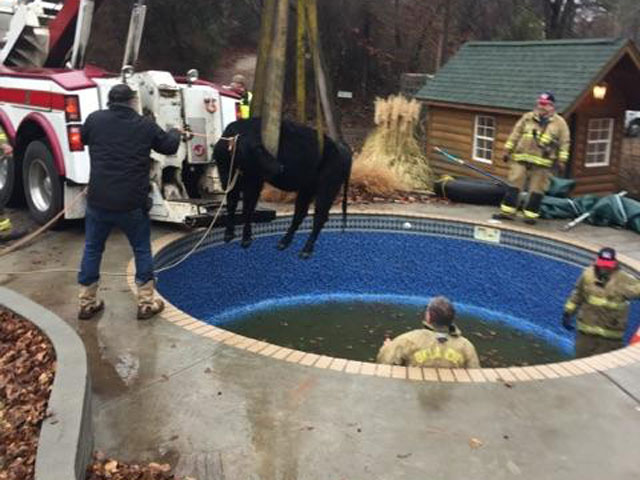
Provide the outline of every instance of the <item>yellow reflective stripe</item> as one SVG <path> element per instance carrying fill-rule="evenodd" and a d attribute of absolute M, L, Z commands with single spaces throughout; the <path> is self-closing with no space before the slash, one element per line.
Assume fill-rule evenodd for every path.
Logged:
<path fill-rule="evenodd" d="M 8 140 L 6 133 L 2 131 L 0 131 L 0 143 L 6 143 Z"/>
<path fill-rule="evenodd" d="M 524 209 L 526 210 L 523 210 L 523 213 L 526 218 L 536 219 L 540 217 L 540 214 L 529 210 Z"/>
<path fill-rule="evenodd" d="M 605 338 L 616 339 L 622 339 L 624 335 L 624 331 L 619 331 L 607 329 L 599 326 L 588 325 L 578 321 L 577 324 L 577 328 L 580 332 L 592 335 L 600 336 Z"/>
<path fill-rule="evenodd" d="M 569 157 L 569 151 L 565 150 L 561 150 L 559 153 L 559 159 L 562 160 L 567 160 Z"/>
<path fill-rule="evenodd" d="M 514 154 L 514 160 L 519 162 L 523 162 L 532 163 L 544 167 L 551 167 L 553 164 L 553 160 L 541 157 L 534 155 L 524 153 Z"/>
<path fill-rule="evenodd" d="M 576 310 L 577 306 L 575 303 L 569 300 L 565 303 L 564 310 L 569 313 L 572 313 Z"/>
<path fill-rule="evenodd" d="M 619 310 L 625 308 L 627 304 L 626 302 L 615 302 L 607 300 L 605 297 L 601 297 L 593 295 L 589 295 L 587 298 L 587 303 L 594 306 L 603 307 L 608 309 Z"/>
<path fill-rule="evenodd" d="M 502 204 L 500 205 L 500 209 L 503 213 L 510 214 L 515 214 L 517 211 L 517 209 L 508 205 L 504 204 Z"/>
<path fill-rule="evenodd" d="M 511 141 L 507 141 L 505 144 L 505 149 L 510 151 L 513 150 L 514 146 L 514 143 Z"/>
<path fill-rule="evenodd" d="M 462 354 L 451 348 L 447 348 L 442 351 L 441 347 L 438 346 L 427 349 L 423 349 L 416 351 L 413 355 L 415 362 L 422 365 L 428 362 L 440 359 L 445 359 L 458 367 L 462 366 L 464 362 L 464 358 Z"/>
<path fill-rule="evenodd" d="M 553 137 L 551 135 L 547 134 L 543 134 L 539 136 L 541 143 L 546 144 L 550 143 L 553 141 Z"/>
<path fill-rule="evenodd" d="M 11 230 L 12 226 L 11 220 L 8 218 L 0 220 L 0 231 L 6 231 Z"/>

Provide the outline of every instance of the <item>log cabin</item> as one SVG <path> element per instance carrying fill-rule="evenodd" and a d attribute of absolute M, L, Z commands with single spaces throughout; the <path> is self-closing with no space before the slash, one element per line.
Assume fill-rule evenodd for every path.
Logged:
<path fill-rule="evenodd" d="M 504 145 L 513 127 L 522 114 L 533 109 L 538 95 L 545 91 L 552 91 L 556 98 L 556 109 L 567 121 L 572 133 L 571 151 L 566 176 L 577 180 L 574 196 L 589 193 L 603 194 L 617 191 L 626 110 L 640 110 L 640 52 L 632 41 L 625 39 L 574 39 L 566 40 L 510 42 L 469 42 L 414 96 L 427 105 L 427 146 L 428 158 L 436 173 L 457 176 L 475 176 L 473 171 L 446 162 L 433 148 L 437 146 L 494 174 L 506 177 L 509 166 L 503 163 Z"/>

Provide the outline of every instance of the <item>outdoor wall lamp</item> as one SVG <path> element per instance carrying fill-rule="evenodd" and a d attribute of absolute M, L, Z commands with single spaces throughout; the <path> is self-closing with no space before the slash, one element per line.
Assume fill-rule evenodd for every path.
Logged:
<path fill-rule="evenodd" d="M 596 85 L 593 87 L 593 94 L 594 98 L 598 100 L 602 100 L 606 97 L 607 91 L 607 84 L 605 83 L 601 83 Z"/>

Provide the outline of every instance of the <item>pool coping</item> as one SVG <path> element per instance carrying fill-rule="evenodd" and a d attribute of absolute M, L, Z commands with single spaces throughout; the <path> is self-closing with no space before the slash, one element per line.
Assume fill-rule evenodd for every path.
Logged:
<path fill-rule="evenodd" d="M 350 374 L 419 381 L 455 383 L 489 383 L 502 382 L 506 383 L 536 381 L 570 377 L 600 372 L 630 365 L 640 362 L 640 345 L 630 346 L 608 353 L 563 362 L 517 367 L 465 369 L 430 368 L 395 366 L 351 360 L 306 352 L 280 346 L 237 334 L 219 327 L 213 326 L 180 310 L 158 292 L 157 296 L 165 301 L 166 307 L 160 318 L 186 330 L 215 342 L 256 354 L 294 364 Z M 445 215 L 409 213 L 393 213 L 371 209 L 357 215 L 400 217 L 451 222 L 475 226 L 481 226 L 539 237 L 574 246 L 596 254 L 600 247 L 550 232 L 541 231 L 519 224 L 497 224 L 487 221 L 471 221 Z M 152 243 L 152 250 L 157 253 L 177 240 L 193 234 L 192 232 L 177 232 L 163 236 Z M 127 267 L 127 283 L 135 293 L 135 265 L 132 258 Z M 640 272 L 640 261 L 619 254 L 620 263 Z M 285 213 L 281 218 L 291 216 Z"/>

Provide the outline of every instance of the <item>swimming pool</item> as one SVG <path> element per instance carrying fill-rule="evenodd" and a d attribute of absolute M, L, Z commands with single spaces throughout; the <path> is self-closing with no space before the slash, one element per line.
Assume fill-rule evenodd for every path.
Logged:
<path fill-rule="evenodd" d="M 233 325 L 260 312 L 334 302 L 362 302 L 407 305 L 425 305 L 430 297 L 443 294 L 453 300 L 459 312 L 495 324 L 497 329 L 505 325 L 542 341 L 567 355 L 572 355 L 573 337 L 561 327 L 561 317 L 564 303 L 583 267 L 593 261 L 593 253 L 578 246 L 543 237 L 456 221 L 405 216 L 349 215 L 347 231 L 341 232 L 341 219 L 337 216 L 330 219 L 318 242 L 316 252 L 310 260 L 302 261 L 296 256 L 310 226 L 309 221 L 304 223 L 292 246 L 282 253 L 276 249 L 277 240 L 286 229 L 290 219 L 284 216 L 269 224 L 255 226 L 256 240 L 250 249 L 244 250 L 236 243 L 222 244 L 221 232 L 214 232 L 206 242 L 206 247 L 180 265 L 159 277 L 158 291 L 179 309 L 212 325 L 233 329 Z M 181 239 L 162 250 L 156 257 L 157 267 L 170 264 L 190 249 L 198 237 L 197 233 Z M 634 304 L 627 336 L 640 324 L 640 309 Z"/>

